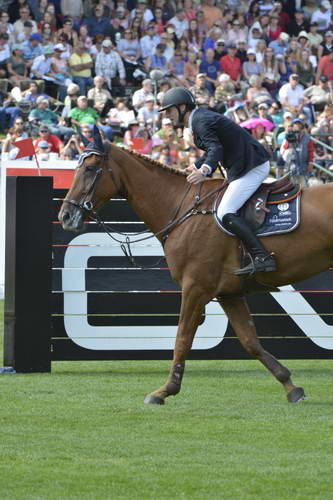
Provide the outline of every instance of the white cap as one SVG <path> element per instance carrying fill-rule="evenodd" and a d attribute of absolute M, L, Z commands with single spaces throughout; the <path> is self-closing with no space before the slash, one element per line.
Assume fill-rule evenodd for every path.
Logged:
<path fill-rule="evenodd" d="M 59 43 L 54 46 L 54 50 L 58 50 L 63 52 L 66 51 L 66 47 L 61 43 Z"/>
<path fill-rule="evenodd" d="M 327 0 L 325 0 L 321 2 L 320 6 L 323 7 L 328 10 L 332 8 L 331 3 Z"/>
<path fill-rule="evenodd" d="M 112 46 L 112 42 L 109 40 L 104 40 L 102 43 L 102 47 L 110 47 Z"/>
<path fill-rule="evenodd" d="M 230 81 L 230 76 L 228 74 L 224 73 L 222 73 L 219 77 L 219 81 L 221 82 L 225 82 Z"/>
<path fill-rule="evenodd" d="M 284 32 L 281 32 L 279 36 L 279 38 L 286 41 L 289 40 L 289 34 Z"/>
<path fill-rule="evenodd" d="M 248 49 L 247 52 L 248 55 L 251 54 L 255 55 L 256 53 L 254 49 Z"/>
<path fill-rule="evenodd" d="M 162 121 L 162 125 L 165 125 L 172 124 L 172 122 L 170 118 L 163 118 Z"/>
<path fill-rule="evenodd" d="M 298 34 L 298 38 L 304 37 L 304 38 L 308 39 L 309 37 L 308 38 L 308 34 L 307 32 L 303 30 L 304 31 L 302 31 Z"/>
<path fill-rule="evenodd" d="M 283 118 L 292 118 L 293 116 L 294 115 L 290 112 L 288 111 L 283 114 Z"/>

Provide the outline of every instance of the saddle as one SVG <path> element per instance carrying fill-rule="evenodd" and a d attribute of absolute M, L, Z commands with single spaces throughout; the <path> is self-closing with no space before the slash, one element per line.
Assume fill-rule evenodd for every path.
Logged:
<path fill-rule="evenodd" d="M 254 231 L 257 230 L 263 225 L 266 215 L 270 210 L 268 206 L 288 202 L 300 195 L 300 186 L 292 181 L 290 173 L 289 174 L 271 183 L 262 183 L 255 193 L 251 196 L 241 209 L 241 215 L 243 215 Z"/>

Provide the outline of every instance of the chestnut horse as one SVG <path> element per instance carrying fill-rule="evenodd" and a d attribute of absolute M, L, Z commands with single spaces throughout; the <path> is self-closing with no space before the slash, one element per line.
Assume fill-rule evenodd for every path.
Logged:
<path fill-rule="evenodd" d="M 232 273 L 240 264 L 240 243 L 238 239 L 223 233 L 217 226 L 212 216 L 201 212 L 191 215 L 169 232 L 168 237 L 163 240 L 163 228 L 167 227 L 174 216 L 180 217 L 192 207 L 199 188 L 188 184 L 184 172 L 161 164 L 143 155 L 110 144 L 105 146 L 104 155 L 90 153 L 82 159 L 76 171 L 72 185 L 61 207 L 59 218 L 64 229 L 77 231 L 82 229 L 85 216 L 91 210 L 97 211 L 109 199 L 118 195 L 126 197 L 139 217 L 164 245 L 165 256 L 173 279 L 179 284 L 182 290 L 181 308 L 172 364 L 170 373 L 165 383 L 145 398 L 146 403 L 163 405 L 167 396 L 179 394 L 186 360 L 206 304 L 214 298 L 218 299 L 241 343 L 248 353 L 262 363 L 284 387 L 289 402 L 297 402 L 304 398 L 304 390 L 292 383 L 290 371 L 263 348 L 259 339 L 244 296 L 244 280 Z M 305 189 L 302 198 L 300 226 L 293 232 L 282 235 L 265 237 L 264 243 L 269 252 L 274 252 L 277 262 L 277 272 L 258 274 L 257 279 L 268 287 L 276 287 L 303 280 L 330 267 L 333 263 L 333 183 Z M 201 184 L 201 200 L 208 194 L 200 208 L 212 209 L 212 196 L 208 195 L 222 184 L 220 179 L 210 179 Z"/>

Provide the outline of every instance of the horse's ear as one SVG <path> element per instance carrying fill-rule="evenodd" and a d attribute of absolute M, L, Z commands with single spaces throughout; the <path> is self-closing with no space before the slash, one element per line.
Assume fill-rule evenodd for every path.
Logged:
<path fill-rule="evenodd" d="M 93 135 L 94 143 L 99 151 L 104 151 L 105 148 L 104 147 L 103 141 L 99 130 L 97 126 L 95 125 L 94 124 L 93 131 Z"/>

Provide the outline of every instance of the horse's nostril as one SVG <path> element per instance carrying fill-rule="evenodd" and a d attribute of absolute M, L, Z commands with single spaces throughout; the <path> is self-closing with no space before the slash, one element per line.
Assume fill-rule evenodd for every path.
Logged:
<path fill-rule="evenodd" d="M 62 216 L 62 220 L 65 222 L 69 220 L 70 219 L 70 215 L 68 211 L 65 211 Z"/>

